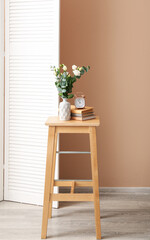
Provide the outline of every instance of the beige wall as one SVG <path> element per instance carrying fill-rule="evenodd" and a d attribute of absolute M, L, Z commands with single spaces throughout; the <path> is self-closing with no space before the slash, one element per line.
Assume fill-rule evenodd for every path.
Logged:
<path fill-rule="evenodd" d="M 101 117 L 101 127 L 97 129 L 98 153 L 100 182 L 101 186 L 112 186 L 119 187 L 128 186 L 143 187 L 150 186 L 150 0 L 61 0 L 61 62 L 69 66 L 73 64 L 80 65 L 91 65 L 91 71 L 76 83 L 74 91 L 81 90 L 87 95 L 87 104 L 95 107 L 95 113 Z M 60 178 L 91 178 L 89 156 L 63 156 L 60 160 Z M 88 149 L 89 147 L 87 136 L 69 135 L 71 136 L 61 136 L 61 148 L 66 149 Z"/>

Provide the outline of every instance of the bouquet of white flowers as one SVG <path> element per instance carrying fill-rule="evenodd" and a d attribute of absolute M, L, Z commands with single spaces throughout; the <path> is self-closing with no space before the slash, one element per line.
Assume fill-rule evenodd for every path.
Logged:
<path fill-rule="evenodd" d="M 71 95 L 74 82 L 76 82 L 76 80 L 81 78 L 82 75 L 90 69 L 90 66 L 84 67 L 86 66 L 78 67 L 75 65 L 72 66 L 73 76 L 68 72 L 67 71 L 67 66 L 63 65 L 65 64 L 60 64 L 59 68 L 58 68 L 51 66 L 51 69 L 54 71 L 56 78 L 55 84 L 59 93 L 59 96 L 63 97 L 61 98 L 65 98 L 69 99 L 74 97 L 74 96 L 72 93 Z"/>

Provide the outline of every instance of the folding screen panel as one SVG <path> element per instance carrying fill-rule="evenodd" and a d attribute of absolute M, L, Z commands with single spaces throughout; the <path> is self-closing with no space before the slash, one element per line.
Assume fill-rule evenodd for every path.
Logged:
<path fill-rule="evenodd" d="M 6 0 L 6 55 L 5 87 L 6 105 L 6 112 L 5 117 L 6 121 L 5 142 L 5 157 L 6 161 L 5 165 L 5 199 L 15 201 L 29 203 L 42 204 L 43 200 L 43 195 L 46 157 L 47 133 L 47 128 L 44 124 L 48 116 L 57 115 L 58 111 L 58 95 L 54 83 L 54 76 L 50 69 L 50 65 L 58 65 L 59 61 L 59 0 Z"/>
<path fill-rule="evenodd" d="M 0 201 L 3 200 L 3 127 L 4 103 L 4 1 L 2 0 L 0 2 Z"/>

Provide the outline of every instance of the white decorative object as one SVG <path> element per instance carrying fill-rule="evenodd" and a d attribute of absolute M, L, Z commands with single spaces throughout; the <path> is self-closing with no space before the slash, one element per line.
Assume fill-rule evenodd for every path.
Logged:
<path fill-rule="evenodd" d="M 63 98 L 63 100 L 64 101 L 60 102 L 59 109 L 59 119 L 62 120 L 66 121 L 70 120 L 71 114 L 71 104 L 69 103 L 67 98 Z"/>

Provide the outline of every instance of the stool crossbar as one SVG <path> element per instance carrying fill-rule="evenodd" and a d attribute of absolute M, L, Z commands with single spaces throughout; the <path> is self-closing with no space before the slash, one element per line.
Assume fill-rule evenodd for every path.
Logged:
<path fill-rule="evenodd" d="M 84 121 L 77 121 L 73 120 L 67 121 L 61 121 L 56 117 L 49 117 L 46 124 L 49 127 L 48 134 L 47 159 L 46 164 L 45 184 L 44 197 L 43 211 L 42 226 L 41 238 L 45 239 L 47 235 L 48 218 L 51 218 L 52 214 L 52 201 L 93 201 L 94 203 L 95 214 L 96 234 L 97 239 L 101 239 L 100 213 L 99 193 L 98 172 L 97 152 L 96 133 L 96 127 L 100 125 L 100 122 L 98 116 L 96 119 Z M 91 158 L 92 180 L 54 180 L 56 154 L 90 154 Z M 82 151 L 84 152 L 78 151 L 56 151 L 57 145 L 57 137 L 58 133 L 88 133 L 90 141 L 90 152 Z M 75 187 L 93 187 L 93 193 L 74 193 Z M 54 186 L 62 187 L 70 187 L 70 193 L 62 193 L 54 194 L 53 191 Z"/>
<path fill-rule="evenodd" d="M 91 152 L 81 151 L 56 151 L 57 154 L 91 154 Z"/>

